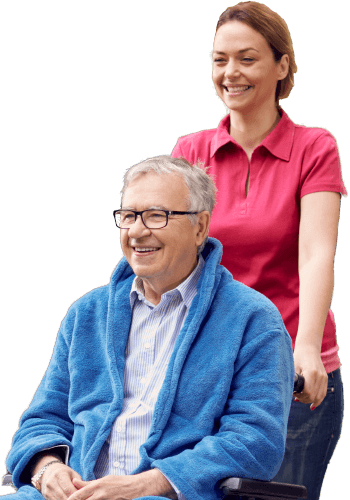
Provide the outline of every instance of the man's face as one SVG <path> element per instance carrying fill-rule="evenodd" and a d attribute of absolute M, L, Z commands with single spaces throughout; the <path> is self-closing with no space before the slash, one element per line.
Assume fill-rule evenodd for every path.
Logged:
<path fill-rule="evenodd" d="M 176 287 L 191 273 L 197 263 L 197 248 L 201 243 L 204 237 L 198 236 L 199 228 L 198 222 L 193 227 L 187 215 L 170 215 L 167 227 L 159 229 L 147 229 L 138 215 L 135 223 L 128 229 L 121 229 L 120 234 L 122 250 L 135 274 L 143 279 L 145 290 L 148 285 L 159 293 L 163 293 Z M 167 210 L 188 211 L 189 191 L 183 179 L 179 175 L 171 174 L 159 175 L 151 171 L 145 174 L 139 174 L 129 184 L 122 201 L 122 208 L 138 211 L 154 208 Z"/>

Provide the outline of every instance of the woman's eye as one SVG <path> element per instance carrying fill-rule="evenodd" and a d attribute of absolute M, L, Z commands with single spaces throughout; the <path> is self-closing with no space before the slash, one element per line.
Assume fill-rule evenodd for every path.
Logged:
<path fill-rule="evenodd" d="M 242 59 L 244 60 L 242 61 L 247 62 L 252 62 L 255 60 L 252 58 L 247 57 Z"/>
<path fill-rule="evenodd" d="M 222 58 L 215 58 L 214 61 L 215 63 L 219 63 L 224 62 L 224 59 Z"/>

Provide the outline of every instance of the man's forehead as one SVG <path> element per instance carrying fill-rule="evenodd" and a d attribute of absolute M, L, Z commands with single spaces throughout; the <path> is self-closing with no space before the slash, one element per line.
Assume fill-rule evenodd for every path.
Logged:
<path fill-rule="evenodd" d="M 152 170 L 146 173 L 137 174 L 130 182 L 125 190 L 122 202 L 122 207 L 131 209 L 136 206 L 140 209 L 155 208 L 167 210 L 175 203 L 178 204 L 185 201 L 183 199 L 188 197 L 189 193 L 188 187 L 184 180 L 183 176 L 175 173 L 166 173 L 158 174 Z"/>

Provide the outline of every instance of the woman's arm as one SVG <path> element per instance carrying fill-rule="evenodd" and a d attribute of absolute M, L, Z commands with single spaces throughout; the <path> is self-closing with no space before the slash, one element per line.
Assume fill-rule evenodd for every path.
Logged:
<path fill-rule="evenodd" d="M 320 357 L 324 327 L 333 292 L 334 276 L 333 264 L 336 247 L 340 205 L 340 194 L 335 192 L 318 192 L 305 195 L 301 200 L 301 214 L 299 238 L 299 274 L 300 282 L 299 305 L 299 324 L 294 353 L 295 370 L 305 376 L 305 386 L 303 394 L 298 395 L 299 402 L 312 403 L 311 409 L 320 405 L 326 395 L 328 378 Z"/>

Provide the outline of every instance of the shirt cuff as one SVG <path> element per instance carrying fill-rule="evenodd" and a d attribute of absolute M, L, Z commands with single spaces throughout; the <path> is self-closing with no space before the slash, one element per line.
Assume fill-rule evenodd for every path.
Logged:
<path fill-rule="evenodd" d="M 158 469 L 157 470 L 162 473 L 162 474 L 167 480 L 169 482 L 176 493 L 178 497 L 178 500 L 186 500 L 186 498 L 179 490 L 176 486 L 163 472 Z"/>
<path fill-rule="evenodd" d="M 68 466 L 69 454 L 69 446 L 67 445 L 57 445 L 55 446 L 41 450 L 41 452 L 46 452 L 52 450 L 54 450 L 61 455 L 61 459 L 63 456 L 63 460 L 66 466 L 67 464 Z"/>

